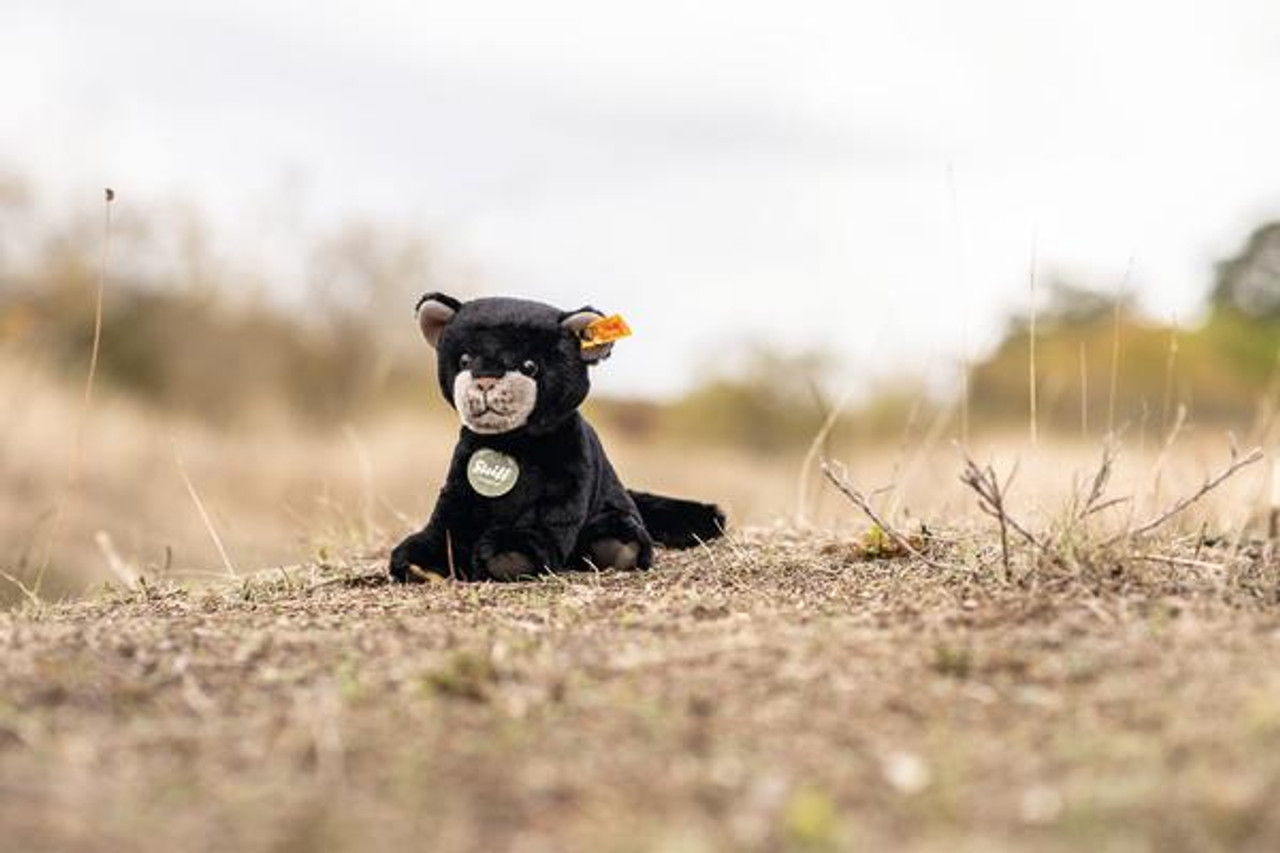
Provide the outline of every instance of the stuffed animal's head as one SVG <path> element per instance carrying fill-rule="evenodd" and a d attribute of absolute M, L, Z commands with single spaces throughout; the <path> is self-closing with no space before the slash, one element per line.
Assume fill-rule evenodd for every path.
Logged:
<path fill-rule="evenodd" d="M 582 335 L 587 326 L 603 317 L 592 307 L 567 312 L 538 302 L 507 298 L 485 298 L 464 302 L 440 293 L 429 293 L 419 300 L 416 313 L 423 336 L 437 351 L 438 378 L 443 395 L 458 412 L 464 426 L 475 433 L 493 435 L 526 428 L 534 434 L 552 429 L 581 404 L 589 390 L 588 368 L 608 356 L 611 344 L 583 347 Z"/>

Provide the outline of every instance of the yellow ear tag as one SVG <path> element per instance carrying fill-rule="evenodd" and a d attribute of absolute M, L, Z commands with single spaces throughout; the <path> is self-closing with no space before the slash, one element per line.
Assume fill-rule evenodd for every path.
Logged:
<path fill-rule="evenodd" d="M 611 343 L 619 339 L 629 336 L 633 333 L 623 318 L 617 314 L 596 320 L 584 327 L 581 333 L 581 348 L 591 348 Z"/>

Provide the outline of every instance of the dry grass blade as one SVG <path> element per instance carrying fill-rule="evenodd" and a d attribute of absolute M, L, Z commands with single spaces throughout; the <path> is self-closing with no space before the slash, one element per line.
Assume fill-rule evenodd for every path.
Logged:
<path fill-rule="evenodd" d="M 1088 493 L 1077 514 L 1077 520 L 1082 520 L 1109 508 L 1127 502 L 1126 498 L 1105 499 L 1106 490 L 1111 481 L 1119 448 L 1113 439 L 1108 439 L 1103 446 L 1102 455 Z"/>
<path fill-rule="evenodd" d="M 1081 342 L 1079 346 L 1080 401 L 1080 414 L 1081 440 L 1087 440 L 1089 428 L 1088 423 L 1088 411 L 1089 403 L 1087 350 L 1085 343 Z"/>
<path fill-rule="evenodd" d="M 102 337 L 104 297 L 111 259 L 114 191 L 108 187 L 104 191 L 103 226 L 100 263 L 97 276 L 91 349 L 81 409 L 78 419 L 64 489 L 55 506 L 54 517 L 31 591 L 38 597 L 53 558 L 53 554 L 65 520 L 66 506 L 79 480 L 86 426 L 92 401 L 98 367 Z"/>
<path fill-rule="evenodd" d="M 129 589 L 136 589 L 139 584 L 139 577 L 137 573 L 119 554 L 109 533 L 104 530 L 98 530 L 95 534 L 95 541 L 106 563 L 108 568 L 120 583 Z"/>
<path fill-rule="evenodd" d="M 1038 316 L 1037 293 L 1037 235 L 1033 231 L 1029 277 L 1030 302 L 1029 321 L 1029 357 L 1028 372 L 1029 394 L 1029 435 L 1032 448 L 1038 447 L 1038 396 L 1037 367 L 1037 320 Z"/>
<path fill-rule="evenodd" d="M 964 253 L 964 244 L 955 174 L 954 163 L 949 163 L 947 169 L 948 190 L 955 245 L 955 256 L 954 265 L 957 288 L 961 295 L 961 305 L 965 307 L 961 316 L 960 411 L 960 431 L 962 439 L 967 442 L 970 434 L 971 394 L 969 327 L 969 313 L 967 307 L 970 303 L 969 292 Z"/>
<path fill-rule="evenodd" d="M 186 467 L 177 445 L 176 440 L 171 437 L 171 442 L 175 459 L 180 476 L 206 529 L 218 552 L 227 574 L 234 578 L 239 576 L 236 569 L 210 517 L 200 496 L 188 474 Z"/>
<path fill-rule="evenodd" d="M 1057 537 L 1059 542 L 1063 542 L 1079 527 L 1092 517 L 1114 507 L 1128 503 L 1131 499 L 1127 497 L 1107 498 L 1106 493 L 1114 473 L 1119 447 L 1117 440 L 1109 436 L 1103 445 L 1101 457 L 1089 483 L 1088 490 L 1082 495 L 1077 491 L 1073 496 L 1071 509 L 1066 523 Z"/>
<path fill-rule="evenodd" d="M 6 571 L 0 569 L 0 578 L 9 582 L 26 598 L 29 603 L 37 607 L 41 606 L 43 602 L 39 595 L 36 591 L 25 584 L 18 578 Z"/>
<path fill-rule="evenodd" d="M 1119 369 L 1121 354 L 1123 311 L 1124 301 L 1136 259 L 1131 255 L 1114 301 L 1113 322 L 1113 333 L 1108 402 L 1108 415 L 1107 430 L 1109 434 L 1114 434 L 1116 427 L 1116 406 L 1118 395 Z"/>
<path fill-rule="evenodd" d="M 796 506 L 796 522 L 801 526 L 808 524 L 809 473 L 822 452 L 829 436 L 837 423 L 850 396 L 847 391 L 839 403 L 830 410 L 810 444 L 802 463 L 797 483 Z"/>
<path fill-rule="evenodd" d="M 830 482 L 856 506 L 883 532 L 909 555 L 934 569 L 950 571 L 952 567 L 932 559 L 923 553 L 911 543 L 909 539 L 894 528 L 876 512 L 862 493 L 851 484 L 839 463 L 824 459 L 821 462 L 821 469 L 826 479 Z"/>
<path fill-rule="evenodd" d="M 1130 527 L 1103 542 L 1104 547 L 1113 545 L 1125 540 L 1152 532 L 1186 510 L 1242 469 L 1263 459 L 1265 453 L 1257 446 L 1242 457 L 1233 447 L 1232 460 L 1229 465 L 1211 477 L 1207 478 L 1198 490 L 1180 499 L 1162 513 L 1138 525 Z"/>
<path fill-rule="evenodd" d="M 1162 408 L 1161 425 L 1162 429 L 1167 429 L 1169 424 L 1169 417 L 1175 389 L 1176 368 L 1179 349 L 1178 334 L 1178 322 L 1176 315 L 1171 319 L 1170 328 L 1170 336 L 1165 368 L 1164 395 Z"/>

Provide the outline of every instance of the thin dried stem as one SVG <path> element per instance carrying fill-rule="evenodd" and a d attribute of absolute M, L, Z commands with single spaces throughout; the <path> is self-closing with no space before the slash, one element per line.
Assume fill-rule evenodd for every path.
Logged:
<path fill-rule="evenodd" d="M 1176 366 L 1179 349 L 1178 332 L 1178 323 L 1175 315 L 1171 320 L 1169 345 L 1166 361 L 1166 369 L 1163 405 L 1162 405 L 1161 428 L 1167 430 L 1169 426 L 1168 420 L 1170 414 L 1173 397 L 1176 373 Z"/>
<path fill-rule="evenodd" d="M 1198 568 L 1220 571 L 1225 569 L 1227 565 L 1220 563 L 1215 563 L 1196 559 L 1151 553 L 1134 553 L 1127 558 L 1142 561 L 1159 563 L 1172 566 Z"/>
<path fill-rule="evenodd" d="M 953 403 L 939 409 L 923 439 L 918 443 L 912 455 L 901 468 L 901 473 L 896 476 L 897 483 L 909 483 L 914 481 L 918 472 L 926 463 L 934 449 L 944 436 L 955 417 L 959 407 Z M 891 517 L 896 512 L 902 491 L 897 490 L 888 512 Z"/>
<path fill-rule="evenodd" d="M 796 520 L 799 526 L 806 526 L 809 521 L 809 512 L 810 472 L 820 456 L 830 434 L 836 425 L 849 399 L 851 392 L 846 392 L 838 404 L 830 410 L 811 442 L 802 463 L 798 478 L 796 500 Z"/>
<path fill-rule="evenodd" d="M 1036 357 L 1038 308 L 1037 301 L 1037 236 L 1033 231 L 1029 277 L 1030 301 L 1029 346 L 1029 424 L 1031 447 L 1038 447 L 1037 388 L 1037 362 Z"/>
<path fill-rule="evenodd" d="M 1130 499 L 1126 497 L 1106 499 L 1106 491 L 1110 484 L 1119 450 L 1119 445 L 1114 437 L 1110 437 L 1104 442 L 1100 460 L 1091 480 L 1087 492 L 1081 496 L 1078 491 L 1073 497 L 1073 505 L 1066 525 L 1058 537 L 1060 541 L 1066 538 L 1079 526 L 1093 516 L 1119 505 L 1127 503 Z"/>
<path fill-rule="evenodd" d="M 954 163 L 949 163 L 947 169 L 948 189 L 955 243 L 955 270 L 958 289 L 961 296 L 962 313 L 961 322 L 961 364 L 960 429 L 962 441 L 968 442 L 970 431 L 970 417 L 971 399 L 970 378 L 969 307 L 968 283 L 965 266 L 964 244 L 955 175 Z"/>
<path fill-rule="evenodd" d="M 446 529 L 445 533 L 446 539 L 446 555 L 449 573 L 449 579 L 453 581 L 458 581 L 458 575 L 455 564 L 453 545 L 451 531 Z"/>
<path fill-rule="evenodd" d="M 119 554 L 109 533 L 104 530 L 98 530 L 95 534 L 95 541 L 109 569 L 121 584 L 129 589 L 135 589 L 139 586 L 140 580 L 138 573 Z"/>
<path fill-rule="evenodd" d="M 1136 526 L 1132 526 L 1103 542 L 1104 547 L 1113 545 L 1125 540 L 1150 533 L 1189 508 L 1242 469 L 1263 459 L 1264 454 L 1261 448 L 1256 447 L 1242 457 L 1233 446 L 1231 463 L 1216 474 L 1206 479 L 1198 490 L 1180 499 L 1162 513 Z"/>
<path fill-rule="evenodd" d="M 992 466 L 980 466 L 974 461 L 965 448 L 958 446 L 966 465 L 960 481 L 972 489 L 980 496 L 979 508 L 987 514 L 1002 520 L 1012 530 L 1029 543 L 1043 550 L 1045 545 L 1022 524 L 1007 512 L 1005 498 L 1018 470 L 1016 464 L 1002 485 Z"/>
<path fill-rule="evenodd" d="M 1087 354 L 1085 343 L 1081 342 L 1079 348 L 1080 392 L 1080 407 L 1081 439 L 1087 441 L 1089 432 L 1088 421 L 1088 407 L 1089 403 L 1088 388 Z"/>
<path fill-rule="evenodd" d="M 1094 514 L 1110 506 L 1122 503 L 1125 499 L 1117 499 L 1104 501 L 1105 494 L 1114 470 L 1115 461 L 1118 454 L 1118 446 L 1111 438 L 1104 443 L 1099 465 L 1095 473 L 1088 493 L 1077 518 L 1084 518 Z"/>
<path fill-rule="evenodd" d="M 0 569 L 0 578 L 9 582 L 33 605 L 37 607 L 42 606 L 43 602 L 37 591 L 26 585 L 18 578 L 6 571 Z"/>
<path fill-rule="evenodd" d="M 1107 428 L 1108 434 L 1114 434 L 1116 427 L 1116 405 L 1118 393 L 1118 383 L 1121 348 L 1122 317 L 1124 296 L 1127 291 L 1135 261 L 1132 255 L 1129 260 L 1122 280 L 1114 302 L 1113 329 L 1113 339 L 1108 406 L 1108 419 Z"/>
<path fill-rule="evenodd" d="M 913 545 L 908 538 L 899 532 L 879 515 L 866 498 L 849 480 L 842 464 L 824 458 L 821 462 L 821 469 L 825 477 L 878 527 L 909 555 L 934 569 L 950 571 L 952 567 L 929 558 Z"/>
<path fill-rule="evenodd" d="M 961 482 L 975 492 L 979 498 L 979 509 L 996 520 L 999 525 L 1003 574 L 1005 582 L 1012 580 L 1011 550 L 1008 531 L 1012 530 L 1034 546 L 1044 549 L 1039 540 L 1009 514 L 1005 499 L 1017 470 L 1016 465 L 1002 485 L 992 465 L 979 466 L 961 445 L 960 450 L 966 464 L 960 478 Z"/>
<path fill-rule="evenodd" d="M 1159 504 L 1164 471 L 1170 452 L 1184 428 L 1187 416 L 1187 409 L 1185 404 L 1179 404 L 1173 425 L 1169 428 L 1155 462 L 1152 472 L 1152 489 L 1151 493 L 1152 507 Z"/>
<path fill-rule="evenodd" d="M 219 554 L 227 574 L 234 578 L 238 577 L 238 574 L 194 484 L 189 476 L 184 462 L 178 448 L 176 440 L 171 437 L 171 443 L 179 474 L 196 509 Z"/>
<path fill-rule="evenodd" d="M 39 595 L 65 520 L 66 508 L 80 475 L 86 426 L 95 386 L 102 336 L 104 295 L 111 259 L 114 190 L 107 187 L 104 191 L 103 234 L 95 297 L 93 332 L 90 357 L 82 401 L 64 487 L 56 504 L 49 532 L 32 588 L 35 595 Z"/>

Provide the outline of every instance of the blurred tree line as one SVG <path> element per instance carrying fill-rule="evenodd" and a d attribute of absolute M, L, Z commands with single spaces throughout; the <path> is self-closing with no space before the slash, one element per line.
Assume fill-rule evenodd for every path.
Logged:
<path fill-rule="evenodd" d="M 362 222 L 347 222 L 317 235 L 305 250 L 291 287 L 283 287 L 233 250 L 216 248 L 208 225 L 192 210 L 177 206 L 146 217 L 117 202 L 113 219 L 98 376 L 102 386 L 130 395 L 161 409 L 222 423 L 260 416 L 287 416 L 320 423 L 340 422 L 371 406 L 418 398 L 427 368 L 421 352 L 392 344 L 381 324 L 408 316 L 414 293 L 433 285 L 433 248 L 420 236 Z M 25 184 L 0 178 L 0 352 L 8 363 L 33 363 L 78 381 L 84 376 L 92 343 L 94 306 L 104 240 L 103 212 L 66 217 L 49 215 Z"/>
<path fill-rule="evenodd" d="M 1039 417 L 1043 423 L 1063 429 L 1099 432 L 1128 425 L 1168 427 L 1181 406 L 1196 422 L 1248 427 L 1270 424 L 1280 389 L 1280 223 L 1270 222 L 1256 228 L 1235 255 L 1217 264 L 1204 319 L 1192 328 L 1142 319 L 1127 294 L 1112 295 L 1058 281 L 1049 290 L 1048 304 L 1037 315 L 1036 349 Z M 1030 317 L 1015 317 L 997 351 L 972 369 L 971 386 L 974 416 L 993 422 L 1026 421 L 1029 402 Z"/>
<path fill-rule="evenodd" d="M 164 411 L 224 424 L 264 416 L 292 418 L 324 427 L 397 406 L 420 408 L 431 393 L 431 360 L 404 322 L 416 294 L 435 288 L 465 293 L 456 281 L 444 281 L 435 246 L 420 234 L 368 222 L 346 222 L 311 235 L 286 281 L 239 248 L 219 247 L 199 213 L 177 205 L 142 216 L 121 203 L 115 215 L 99 374 L 101 384 Z M 1280 222 L 1257 227 L 1237 253 L 1217 266 L 1205 322 L 1186 330 L 1143 319 L 1127 297 L 1056 281 L 1036 319 L 1038 417 L 1043 427 L 1098 434 L 1112 425 L 1167 425 L 1181 405 L 1199 422 L 1245 423 L 1271 417 L 1280 387 Z M 102 246 L 102 213 L 69 216 L 47 209 L 24 182 L 0 174 L 0 359 L 28 362 L 82 382 L 92 340 L 94 299 Z M 723 369 L 672 402 L 595 399 L 590 408 L 611 428 L 639 439 L 675 439 L 733 444 L 760 453 L 807 447 L 850 380 L 829 350 L 794 353 L 744 345 Z M 958 391 L 939 393 L 937 377 L 902 376 L 864 385 L 836 429 L 836 439 L 896 440 L 949 412 L 958 417 Z M 1030 322 L 1026 316 L 1014 318 L 994 352 L 969 367 L 969 418 L 973 429 L 1027 423 L 1029 398 Z M 291 255 L 265 241 L 274 255 Z"/>

